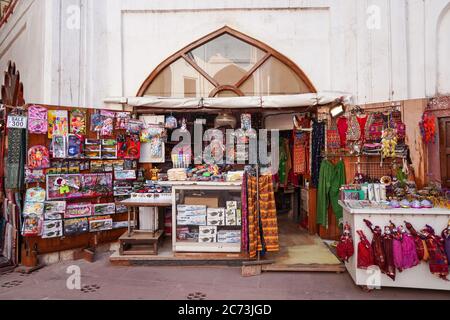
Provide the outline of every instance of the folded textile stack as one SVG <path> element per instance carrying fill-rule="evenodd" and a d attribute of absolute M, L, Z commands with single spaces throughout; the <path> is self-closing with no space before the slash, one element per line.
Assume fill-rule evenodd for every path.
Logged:
<path fill-rule="evenodd" d="M 187 178 L 186 169 L 181 168 L 177 168 L 175 169 L 169 169 L 167 173 L 169 182 L 170 181 L 183 181 L 187 180 Z"/>
<path fill-rule="evenodd" d="M 220 243 L 239 243 L 241 240 L 241 231 L 239 230 L 219 230 L 217 236 L 217 241 Z"/>

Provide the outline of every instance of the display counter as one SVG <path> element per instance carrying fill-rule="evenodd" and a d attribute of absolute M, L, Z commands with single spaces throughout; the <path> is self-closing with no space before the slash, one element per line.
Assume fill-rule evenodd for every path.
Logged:
<path fill-rule="evenodd" d="M 172 238 L 173 252 L 212 253 L 241 253 L 241 211 L 240 206 L 242 182 L 199 182 L 183 181 L 181 182 L 166 182 L 172 186 Z"/>
<path fill-rule="evenodd" d="M 429 269 L 428 263 L 421 261 L 419 265 L 401 272 L 397 271 L 395 281 L 380 272 L 376 266 L 367 270 L 357 268 L 357 260 L 359 237 L 357 230 L 363 230 L 370 243 L 372 238 L 372 233 L 365 224 L 363 220 L 366 219 L 382 228 L 391 221 L 395 224 L 404 226 L 406 221 L 412 224 L 416 230 L 419 230 L 427 224 L 434 228 L 438 235 L 447 225 L 450 219 L 450 210 L 437 208 L 427 209 L 385 209 L 367 208 L 357 209 L 349 208 L 344 202 L 338 201 L 344 210 L 344 223 L 348 223 L 351 228 L 351 233 L 354 244 L 354 254 L 345 264 L 346 268 L 353 279 L 356 285 L 372 287 L 395 287 L 450 290 L 450 281 L 446 281 L 431 273 Z"/>

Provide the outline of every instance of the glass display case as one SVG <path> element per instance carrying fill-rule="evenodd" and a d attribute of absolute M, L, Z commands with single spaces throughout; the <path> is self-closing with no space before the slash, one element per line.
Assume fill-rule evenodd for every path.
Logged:
<path fill-rule="evenodd" d="M 194 183 L 184 182 L 172 185 L 172 199 L 173 203 L 172 216 L 172 225 L 173 231 L 172 236 L 173 252 L 237 253 L 241 252 L 241 182 L 200 182 Z"/>

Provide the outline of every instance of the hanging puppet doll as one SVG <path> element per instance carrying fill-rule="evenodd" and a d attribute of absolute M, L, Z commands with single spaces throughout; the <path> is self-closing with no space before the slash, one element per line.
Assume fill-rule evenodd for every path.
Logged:
<path fill-rule="evenodd" d="M 442 238 L 444 242 L 444 246 L 448 262 L 449 262 L 450 265 L 450 220 L 447 227 L 442 232 Z"/>
<path fill-rule="evenodd" d="M 351 228 L 348 223 L 345 223 L 344 227 L 343 234 L 340 238 L 339 242 L 337 245 L 337 254 L 339 258 L 343 261 L 348 262 L 350 257 L 353 256 L 354 252 L 354 246 L 351 234 Z"/>
<path fill-rule="evenodd" d="M 385 226 L 384 229 L 384 233 L 382 237 L 383 243 L 383 247 L 385 255 L 386 261 L 386 275 L 390 277 L 391 279 L 395 281 L 395 279 L 396 271 L 394 262 L 393 241 L 393 237 L 392 232 L 389 226 Z"/>
<path fill-rule="evenodd" d="M 436 235 L 434 230 L 431 226 L 428 225 L 421 231 L 426 238 L 426 242 L 430 257 L 429 262 L 429 267 L 431 273 L 436 275 L 445 280 L 447 280 L 448 270 L 448 261 L 447 256 L 444 249 L 444 243 L 442 238 Z"/>
<path fill-rule="evenodd" d="M 415 243 L 416 251 L 419 260 L 426 261 L 428 261 L 429 257 L 429 254 L 426 245 L 426 243 L 421 234 L 419 234 L 409 222 L 405 221 L 405 225 L 413 239 Z"/>
<path fill-rule="evenodd" d="M 374 261 L 372 248 L 370 243 L 367 239 L 365 235 L 362 230 L 358 230 L 357 232 L 360 237 L 360 242 L 358 243 L 357 260 L 357 268 L 362 269 L 366 269 L 371 266 L 374 265 Z"/>
<path fill-rule="evenodd" d="M 408 269 L 418 265 L 419 264 L 419 260 L 416 249 L 415 243 L 413 237 L 409 234 L 406 231 L 402 226 L 397 227 L 397 231 L 402 237 L 402 244 L 401 242 L 402 250 L 402 256 L 403 254 L 402 263 L 402 268 L 404 269 Z"/>
<path fill-rule="evenodd" d="M 363 220 L 368 227 L 372 232 L 373 233 L 372 244 L 372 249 L 374 257 L 374 264 L 378 266 L 383 274 L 387 272 L 386 267 L 386 261 L 383 244 L 382 237 L 382 231 L 380 227 L 378 226 L 373 227 L 373 224 L 368 220 L 365 219 Z"/>

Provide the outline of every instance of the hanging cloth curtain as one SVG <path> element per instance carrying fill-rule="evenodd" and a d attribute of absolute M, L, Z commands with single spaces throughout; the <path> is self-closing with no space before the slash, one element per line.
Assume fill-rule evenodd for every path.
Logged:
<path fill-rule="evenodd" d="M 250 259 L 256 257 L 257 251 L 264 251 L 271 252 L 279 250 L 278 228 L 275 198 L 273 188 L 272 176 L 264 175 L 259 178 L 259 194 L 260 222 L 258 219 L 256 201 L 258 201 L 257 196 L 257 181 L 256 177 L 248 176 L 247 184 L 248 218 L 248 247 Z"/>
<path fill-rule="evenodd" d="M 322 156 L 322 152 L 324 148 L 325 144 L 325 125 L 323 122 L 319 122 L 313 119 L 313 128 L 312 135 L 311 168 L 311 183 L 312 187 L 316 188 L 319 184 L 319 180 L 320 166 L 323 158 Z"/>

